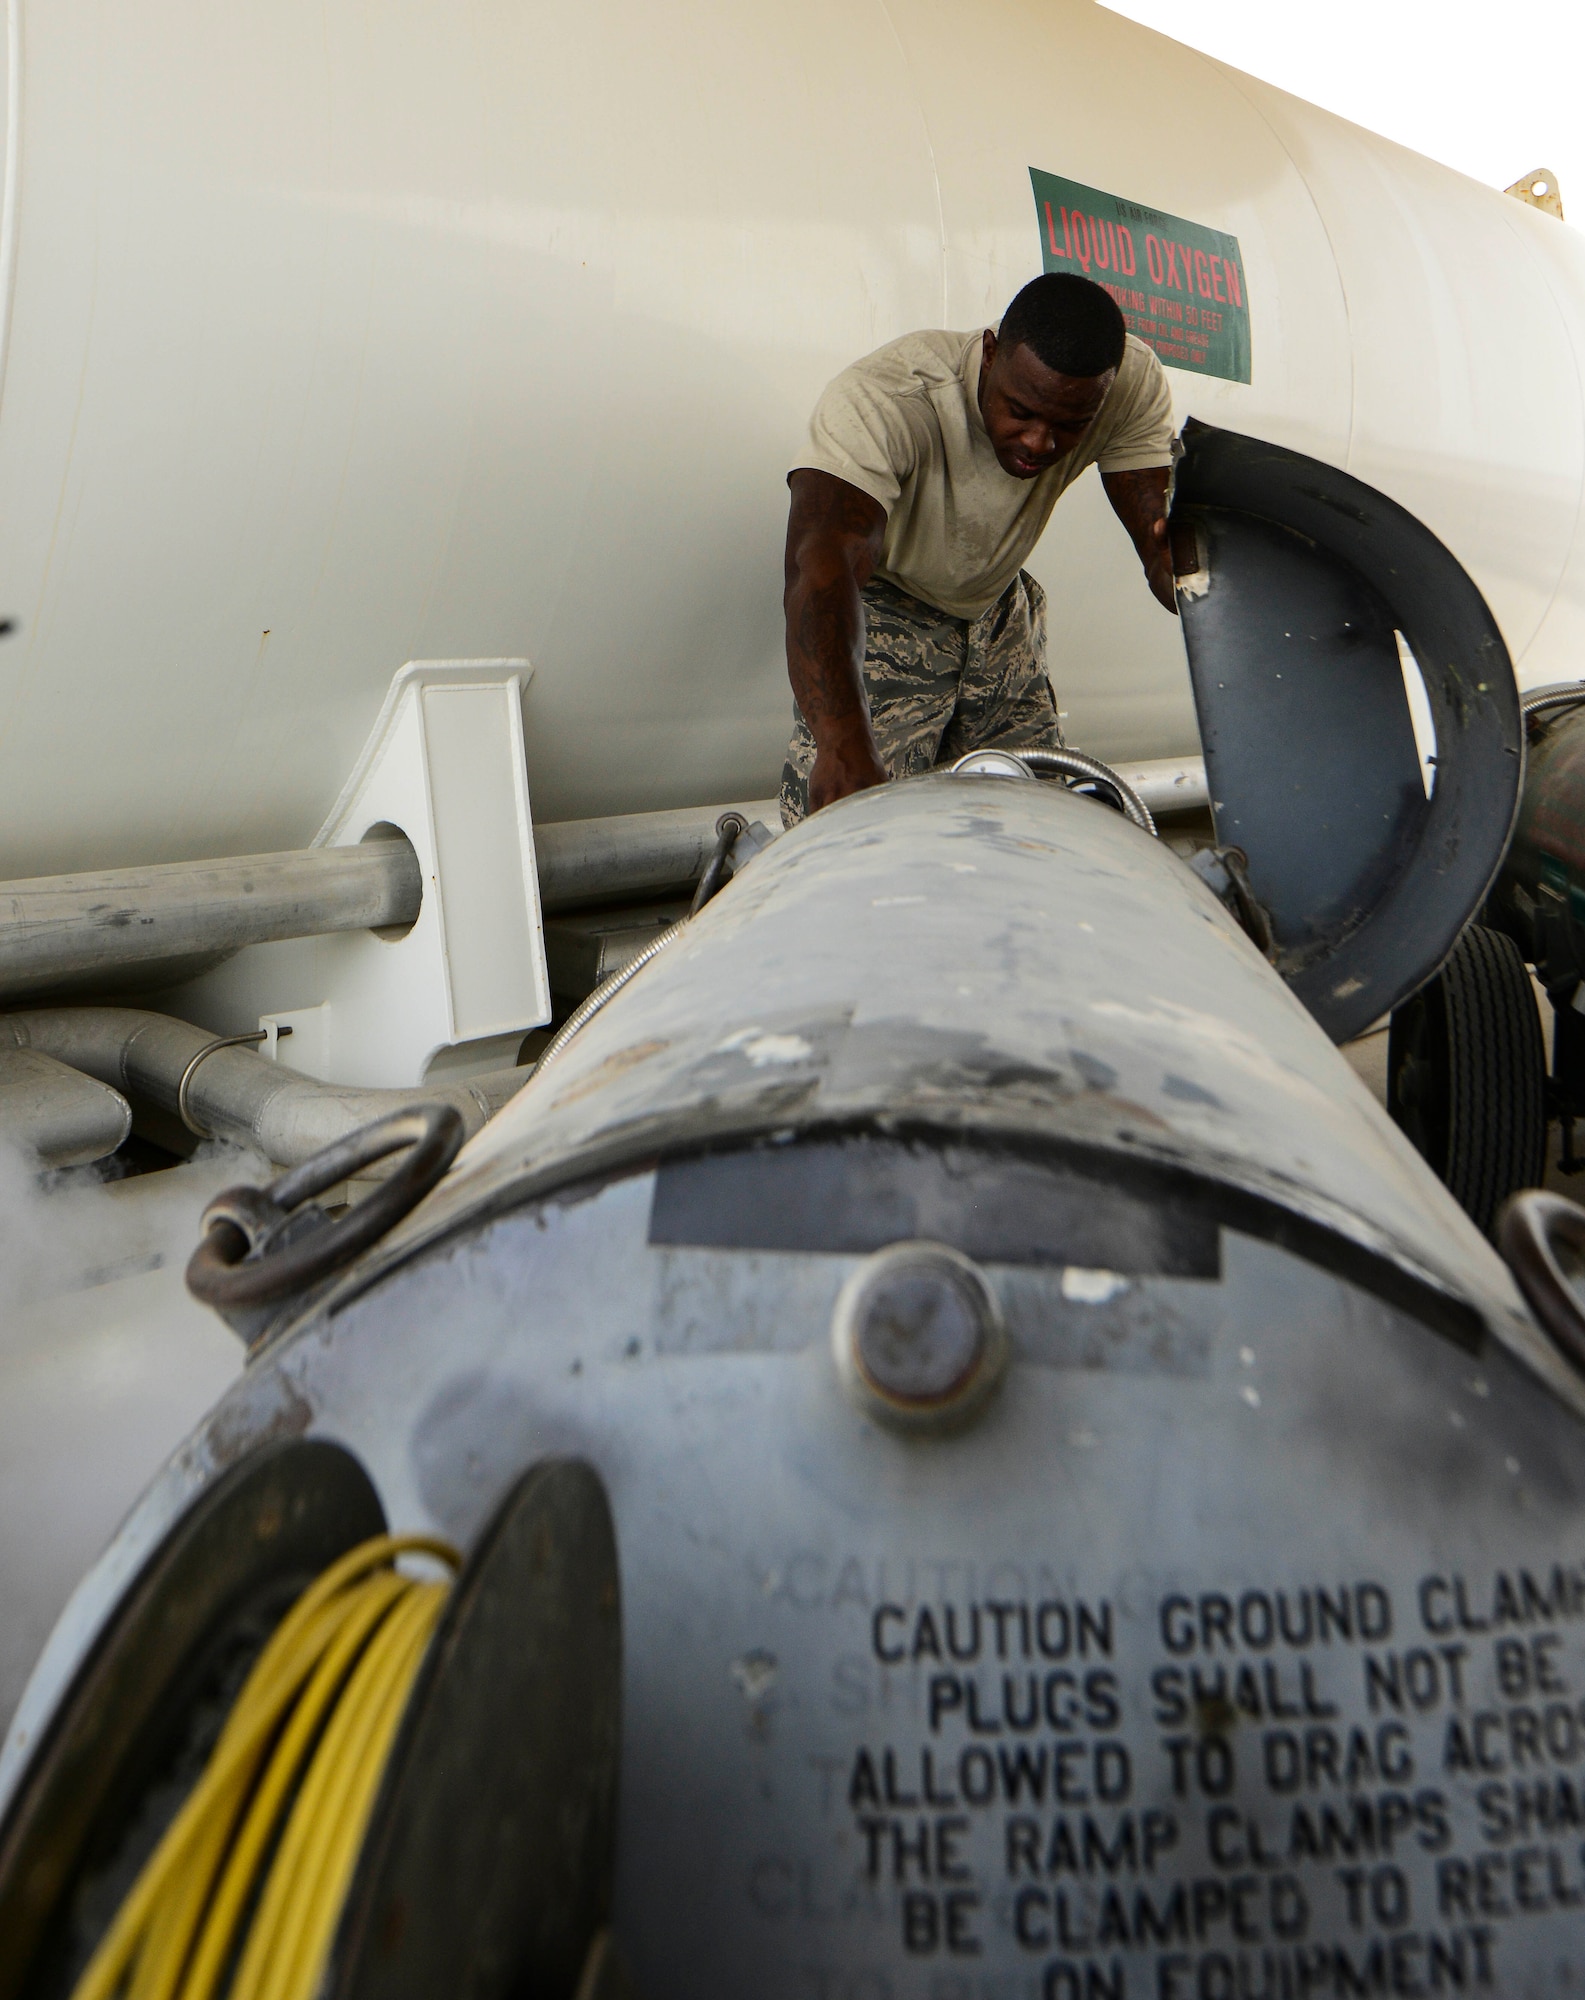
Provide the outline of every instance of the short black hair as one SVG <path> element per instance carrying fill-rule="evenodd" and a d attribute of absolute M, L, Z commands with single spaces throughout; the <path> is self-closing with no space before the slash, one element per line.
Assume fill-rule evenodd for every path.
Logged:
<path fill-rule="evenodd" d="M 1048 273 L 1027 284 L 1007 307 L 997 338 L 1007 348 L 1026 344 L 1046 367 L 1072 377 L 1096 377 L 1120 365 L 1125 351 L 1126 328 L 1122 313 L 1109 293 L 1099 285 L 1075 273 Z"/>

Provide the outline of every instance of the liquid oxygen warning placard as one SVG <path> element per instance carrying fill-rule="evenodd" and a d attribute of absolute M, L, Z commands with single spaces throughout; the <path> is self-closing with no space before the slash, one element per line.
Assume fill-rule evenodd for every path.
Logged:
<path fill-rule="evenodd" d="M 1251 381 L 1251 339 L 1247 293 L 1238 239 L 1234 236 L 1031 167 L 1045 272 L 1076 272 L 1102 285 L 1120 306 L 1128 329 L 1173 367 L 1245 383 Z"/>

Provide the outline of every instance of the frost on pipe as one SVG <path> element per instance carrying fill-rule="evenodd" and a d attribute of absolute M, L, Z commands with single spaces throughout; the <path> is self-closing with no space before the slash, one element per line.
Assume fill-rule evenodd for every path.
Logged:
<path fill-rule="evenodd" d="M 1182 618 L 1218 839 L 1245 849 L 1253 889 L 1270 916 L 1280 972 L 1335 1041 L 1344 1041 L 1387 1012 L 1433 974 L 1494 879 L 1516 816 L 1522 772 L 1520 705 L 1509 655 L 1491 612 L 1463 567 L 1420 521 L 1378 491 L 1328 465 L 1267 442 L 1189 421 L 1172 512 Z M 1406 692 L 1404 649 L 1416 664 L 1427 713 L 1416 719 Z M 1427 785 L 1421 745 L 1435 744 L 1435 783 Z"/>

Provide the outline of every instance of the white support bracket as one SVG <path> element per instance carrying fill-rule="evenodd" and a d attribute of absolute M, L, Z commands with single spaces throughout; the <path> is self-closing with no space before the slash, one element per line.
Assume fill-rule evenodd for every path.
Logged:
<path fill-rule="evenodd" d="M 551 1004 L 542 933 L 523 740 L 522 692 L 531 670 L 524 660 L 409 662 L 394 678 L 362 754 L 314 845 L 353 845 L 384 824 L 400 828 L 418 854 L 425 887 L 420 915 L 399 940 L 359 932 L 333 940 L 340 947 L 332 1007 L 332 1064 L 338 1080 L 365 1081 L 348 1070 L 353 1037 L 390 1080 L 418 1081 L 429 1060 L 446 1045 L 527 1031 L 550 1020 Z"/>
<path fill-rule="evenodd" d="M 412 842 L 425 886 L 417 920 L 397 936 L 364 931 L 248 948 L 193 988 L 208 1018 L 295 1024 L 304 1032 L 303 1067 L 345 1084 L 402 1086 L 420 1083 L 430 1065 L 456 1045 L 501 1040 L 490 1066 L 512 1063 L 516 1039 L 551 1016 L 524 752 L 522 693 L 532 671 L 526 660 L 411 661 L 396 674 L 354 769 L 313 845 L 351 845 L 393 826 Z M 293 1067 L 294 1045 L 270 1035 L 270 1053 Z"/>

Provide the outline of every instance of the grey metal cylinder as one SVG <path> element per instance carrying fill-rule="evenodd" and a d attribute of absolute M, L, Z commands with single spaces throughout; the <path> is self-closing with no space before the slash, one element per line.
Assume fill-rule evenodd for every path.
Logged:
<path fill-rule="evenodd" d="M 115 1603 L 196 1495 L 293 1420 L 366 1465 L 390 1516 L 476 1547 L 498 1497 L 542 1458 L 577 1456 L 606 1483 L 621 1555 L 623 1752 L 613 1924 L 651 2000 L 1335 2000 L 1340 1994 L 1561 1994 L 1583 1980 L 1577 1788 L 1585 1747 L 1585 1383 L 1530 1321 L 1497 1259 L 1232 918 L 1166 844 L 1058 785 L 934 776 L 873 789 L 822 810 L 776 843 L 596 1016 L 418 1209 L 252 1363 L 76 1597 L 11 1735 L 10 1769 L 46 1742 Z M 966 1402 L 1001 1325 L 1008 1348 L 999 1392 Z"/>

